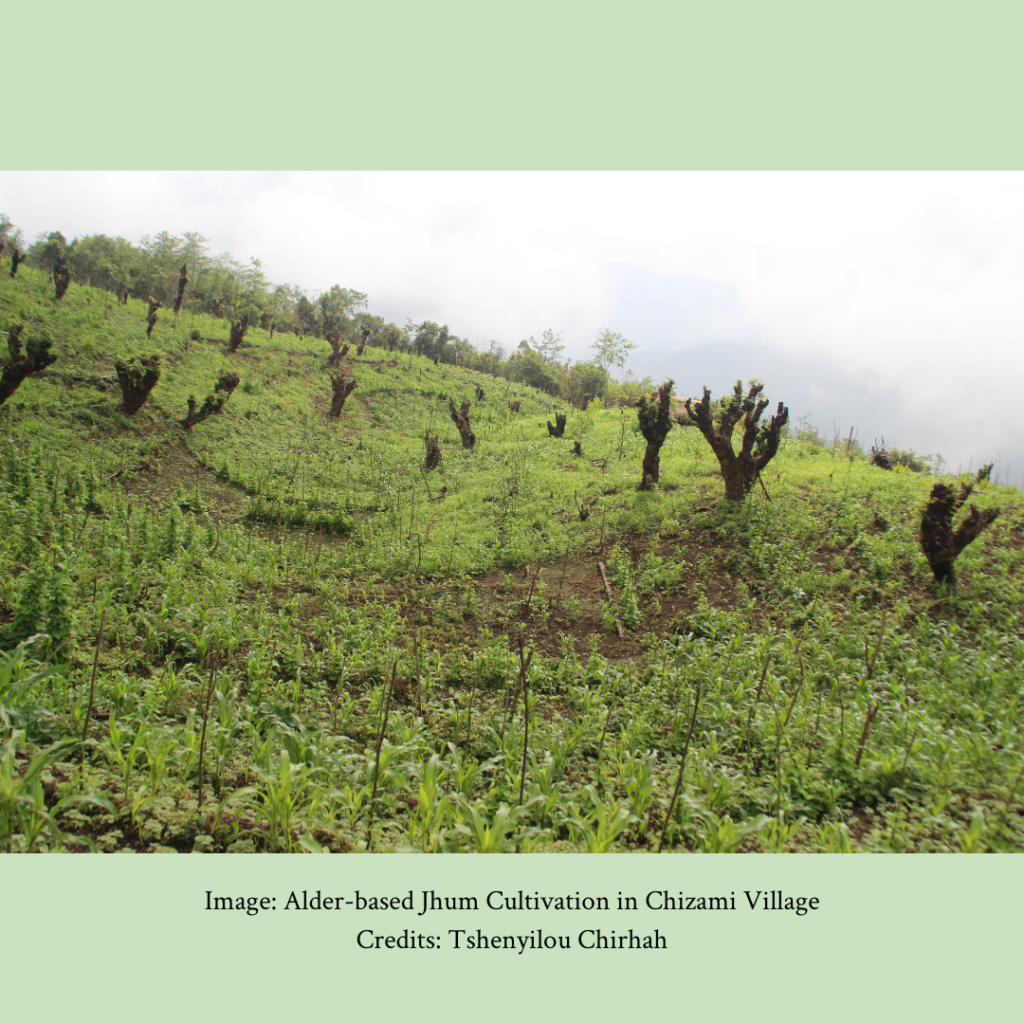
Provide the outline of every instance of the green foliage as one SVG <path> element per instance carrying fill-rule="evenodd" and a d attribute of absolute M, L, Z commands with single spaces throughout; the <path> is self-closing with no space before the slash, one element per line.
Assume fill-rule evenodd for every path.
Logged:
<path fill-rule="evenodd" d="M 630 351 L 637 348 L 636 344 L 628 340 L 618 333 L 604 327 L 598 334 L 595 341 L 590 347 L 595 353 L 594 360 L 595 364 L 605 371 L 612 367 L 623 367 Z"/>
<path fill-rule="evenodd" d="M 880 473 L 836 444 L 789 435 L 765 478 L 771 502 L 758 493 L 727 508 L 697 431 L 671 431 L 661 452 L 662 488 L 639 495 L 634 488 L 644 443 L 613 408 L 566 409 L 566 377 L 544 362 L 563 390 L 557 407 L 545 392 L 472 369 L 481 355 L 446 337 L 452 360 L 387 352 L 389 330 L 351 303 L 337 307 L 371 332 L 364 356 L 351 359 L 360 397 L 328 423 L 324 342 L 255 328 L 233 400 L 190 435 L 176 424 L 189 394 L 203 393 L 225 369 L 226 324 L 198 311 L 210 263 L 191 309 L 156 324 L 166 356 L 144 417 L 120 417 L 110 367 L 149 356 L 143 310 L 75 287 L 57 310 L 42 270 L 0 280 L 0 317 L 44 332 L 76 386 L 55 377 L 24 379 L 0 439 L 0 847 L 14 851 L 73 849 L 281 850 L 570 851 L 652 850 L 665 828 L 667 848 L 712 852 L 770 850 L 1019 850 L 1023 844 L 1019 713 L 1024 509 L 1018 493 L 990 484 L 981 499 L 1002 511 L 992 530 L 962 554 L 960 591 L 937 602 L 916 535 L 930 483 L 909 472 Z M 447 399 L 470 401 L 477 448 L 466 453 L 447 415 Z M 444 469 L 421 474 L 425 431 L 440 435 Z M 146 259 L 179 259 L 178 242 L 154 238 Z M 569 415 L 565 438 L 548 438 L 543 423 L 559 410 Z M 666 823 L 691 719 L 693 725 L 681 787 Z M 614 599 L 607 604 L 595 562 L 607 563 Z M 236 300 L 263 287 L 239 270 Z M 528 663 L 524 701 L 519 653 L 520 627 Z M 292 292 L 278 296 L 283 310 L 301 304 Z M 189 345 L 193 331 L 222 344 Z M 314 334 L 322 307 L 310 302 Z"/>

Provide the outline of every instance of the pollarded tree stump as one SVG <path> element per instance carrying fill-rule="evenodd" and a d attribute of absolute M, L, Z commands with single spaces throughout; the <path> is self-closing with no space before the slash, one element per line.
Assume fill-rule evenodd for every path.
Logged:
<path fill-rule="evenodd" d="M 186 287 L 188 283 L 187 268 L 187 263 L 182 263 L 179 273 L 178 289 L 176 298 L 173 305 L 174 313 L 179 314 L 182 306 Z"/>
<path fill-rule="evenodd" d="M 150 337 L 158 319 L 158 311 L 162 306 L 164 302 L 155 300 L 150 296 L 148 300 L 147 329 L 147 338 Z"/>
<path fill-rule="evenodd" d="M 556 413 L 555 417 L 556 421 L 553 426 L 549 419 L 547 422 L 547 428 L 549 432 L 549 436 L 559 438 L 563 436 L 566 424 L 566 415 L 561 413 Z"/>
<path fill-rule="evenodd" d="M 66 293 L 69 287 L 71 280 L 71 274 L 69 265 L 63 253 L 59 253 L 54 266 L 53 277 L 55 288 L 55 300 L 60 301 Z"/>
<path fill-rule="evenodd" d="M 674 381 L 669 380 L 657 390 L 657 402 L 650 401 L 645 397 L 640 399 L 637 405 L 641 432 L 647 442 L 642 467 L 642 479 L 637 489 L 642 491 L 652 489 L 660 480 L 660 450 L 672 426 L 671 409 L 671 393 Z"/>
<path fill-rule="evenodd" d="M 953 488 L 938 482 L 933 486 L 928 504 L 922 515 L 920 538 L 922 548 L 937 582 L 956 587 L 954 561 L 965 547 L 980 535 L 983 530 L 999 516 L 999 509 L 988 509 L 980 511 L 972 504 L 968 515 L 954 533 L 953 520 L 956 512 L 963 506 L 973 489 L 973 484 L 963 484 L 959 496 L 954 496 Z"/>
<path fill-rule="evenodd" d="M 776 413 L 767 424 L 759 422 L 762 414 L 769 404 L 768 400 L 758 398 L 763 388 L 762 384 L 751 385 L 745 398 L 742 393 L 742 383 L 737 380 L 732 396 L 719 402 L 717 416 L 713 411 L 709 391 L 705 386 L 702 400 L 696 403 L 688 397 L 685 402 L 686 410 L 716 455 L 725 484 L 726 500 L 742 501 L 752 489 L 764 468 L 778 452 L 781 431 L 788 421 L 788 408 L 780 401 Z M 733 452 L 732 432 L 742 418 L 743 432 L 740 452 Z"/>
<path fill-rule="evenodd" d="M 228 353 L 235 353 L 241 345 L 249 326 L 249 316 L 247 312 L 239 321 L 232 322 L 230 332 L 228 348 Z"/>
<path fill-rule="evenodd" d="M 347 398 L 358 384 L 355 379 L 348 380 L 346 373 L 342 372 L 331 376 L 333 395 L 329 415 L 332 419 L 340 417 L 344 405 Z"/>
<path fill-rule="evenodd" d="M 453 400 L 449 397 L 450 416 L 459 431 L 464 449 L 470 450 L 474 447 L 476 438 L 471 428 L 469 418 L 470 405 L 469 401 L 462 401 L 461 410 L 456 410 Z"/>
<path fill-rule="evenodd" d="M 238 374 L 234 373 L 222 372 L 219 377 L 215 387 L 215 392 L 220 393 L 226 393 L 226 397 L 229 398 L 240 382 L 240 378 Z"/>
<path fill-rule="evenodd" d="M 148 356 L 126 360 L 118 359 L 115 363 L 115 368 L 122 393 L 122 410 L 129 415 L 134 415 L 148 399 L 150 393 L 160 379 L 162 359 L 162 354 L 157 351 Z"/>
<path fill-rule="evenodd" d="M 425 434 L 425 439 L 426 455 L 424 467 L 425 471 L 429 472 L 440 468 L 442 459 L 438 435 L 432 435 L 428 429 Z"/>
<path fill-rule="evenodd" d="M 50 354 L 50 341 L 47 337 L 29 338 L 24 347 L 20 337 L 24 329 L 24 324 L 16 324 L 8 330 L 8 348 L 10 357 L 0 372 L 0 406 L 8 399 L 28 376 L 45 368 L 55 362 L 56 356 Z"/>

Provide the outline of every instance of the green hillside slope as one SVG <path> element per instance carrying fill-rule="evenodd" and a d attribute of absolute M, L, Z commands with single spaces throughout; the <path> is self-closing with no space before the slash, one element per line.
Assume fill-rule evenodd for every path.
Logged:
<path fill-rule="evenodd" d="M 716 459 L 696 428 L 673 428 L 662 451 L 660 487 L 637 492 L 644 446 L 634 409 L 572 409 L 527 386 L 374 346 L 330 366 L 327 342 L 250 328 L 238 352 L 228 353 L 229 321 L 161 311 L 148 339 L 145 303 L 73 284 L 59 304 L 47 275 L 26 268 L 0 279 L 0 326 L 50 340 L 55 363 L 25 380 L 0 409 L 0 849 L 422 850 L 996 850 L 1022 847 L 1021 626 L 1024 507 L 1019 493 L 982 483 L 971 500 L 1000 516 L 957 560 L 957 592 L 937 591 L 917 538 L 933 477 L 872 467 L 858 453 L 787 439 L 747 501 L 727 504 Z M 125 415 L 114 361 L 162 352 L 162 376 L 138 414 Z M 240 380 L 218 413 L 184 430 L 190 395 L 200 407 L 224 373 Z M 357 382 L 338 419 L 329 417 L 333 373 Z M 467 402 L 476 445 L 466 450 L 448 411 Z M 442 466 L 425 472 L 425 435 L 438 435 Z M 568 416 L 563 438 L 547 436 L 558 411 Z"/>

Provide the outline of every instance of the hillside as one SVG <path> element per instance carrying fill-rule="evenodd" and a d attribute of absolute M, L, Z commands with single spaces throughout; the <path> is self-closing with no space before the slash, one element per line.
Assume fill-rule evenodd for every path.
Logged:
<path fill-rule="evenodd" d="M 788 437 L 747 501 L 727 504 L 716 458 L 696 428 L 673 428 L 662 450 L 660 487 L 638 493 L 644 447 L 635 409 L 572 408 L 526 385 L 376 346 L 330 367 L 327 341 L 250 328 L 238 352 L 228 354 L 229 321 L 161 310 L 148 340 L 145 303 L 73 283 L 59 304 L 47 275 L 27 267 L 0 278 L 0 325 L 48 335 L 56 360 L 0 406 L 0 663 L 0 848 L 137 851 L 414 849 L 427 851 L 784 850 L 1008 850 L 1024 846 L 1020 689 L 1024 502 L 1019 492 L 982 483 L 971 499 L 1001 515 L 958 559 L 956 594 L 938 593 L 917 539 L 933 476 L 873 468 L 861 456 Z M 123 414 L 114 362 L 163 352 L 161 379 L 136 416 Z M 202 404 L 224 372 L 241 378 L 220 411 L 187 431 L 180 425 L 191 394 Z M 468 402 L 476 446 L 464 450 L 448 402 Z M 339 417 L 329 418 L 332 372 L 357 381 Z M 442 467 L 423 472 L 427 432 L 438 435 Z M 564 437 L 549 437 L 546 422 L 567 414 Z"/>

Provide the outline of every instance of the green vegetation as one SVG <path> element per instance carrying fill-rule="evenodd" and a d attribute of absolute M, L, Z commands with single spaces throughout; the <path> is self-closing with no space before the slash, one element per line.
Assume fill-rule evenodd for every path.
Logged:
<path fill-rule="evenodd" d="M 937 589 L 917 537 L 934 475 L 874 468 L 855 448 L 790 434 L 745 500 L 726 503 L 718 462 L 699 430 L 671 428 L 660 446 L 658 484 L 637 491 L 646 444 L 635 411 L 559 393 L 436 357 L 445 328 L 400 351 L 397 336 L 333 363 L 329 338 L 286 332 L 254 315 L 236 353 L 226 351 L 242 308 L 223 306 L 223 319 L 167 303 L 147 338 L 147 296 L 125 298 L 73 282 L 58 304 L 46 268 L 31 264 L 0 278 L 0 327 L 46 339 L 56 362 L 26 377 L 0 410 L 0 848 L 7 850 L 347 850 L 495 851 L 1018 850 L 1024 845 L 1021 722 L 1023 500 L 1011 489 L 976 484 L 974 501 L 1001 514 L 957 559 L 957 591 Z M 133 416 L 125 415 L 114 366 L 151 368 L 158 348 L 159 378 Z M 329 297 L 324 316 L 341 334 L 365 297 Z M 359 386 L 333 419 L 331 375 L 341 370 Z M 449 414 L 467 401 L 476 444 L 467 450 Z M 558 355 L 554 334 L 507 363 Z M 180 425 L 217 383 L 215 414 Z M 424 473 L 425 435 L 439 438 L 441 467 Z M 549 437 L 544 423 L 566 414 L 564 437 Z M 253 295 L 266 286 L 249 267 Z"/>

